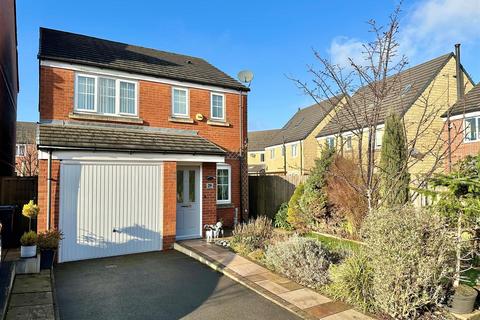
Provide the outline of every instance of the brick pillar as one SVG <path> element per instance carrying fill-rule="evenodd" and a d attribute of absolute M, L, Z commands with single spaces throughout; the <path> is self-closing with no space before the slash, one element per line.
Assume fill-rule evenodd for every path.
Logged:
<path fill-rule="evenodd" d="M 202 171 L 201 186 L 203 195 L 202 196 L 202 224 L 215 224 L 217 221 L 216 191 L 216 163 L 203 163 L 202 167 Z M 207 183 L 212 183 L 213 187 L 211 190 L 206 188 Z M 215 177 L 211 180 L 208 180 L 208 177 Z M 205 231 L 203 231 L 203 236 L 205 236 Z"/>
<path fill-rule="evenodd" d="M 164 162 L 163 167 L 163 197 L 164 195 L 163 204 L 163 250 L 171 249 L 175 241 L 176 235 L 176 162 Z"/>
<path fill-rule="evenodd" d="M 38 194 L 37 198 L 40 211 L 37 218 L 37 232 L 45 231 L 47 227 L 47 189 L 48 179 L 47 175 L 48 167 L 48 160 L 39 160 L 38 190 Z M 52 160 L 51 169 L 51 206 L 50 227 L 58 229 L 59 225 L 59 205 L 60 185 L 59 187 L 60 179 L 60 160 Z"/>

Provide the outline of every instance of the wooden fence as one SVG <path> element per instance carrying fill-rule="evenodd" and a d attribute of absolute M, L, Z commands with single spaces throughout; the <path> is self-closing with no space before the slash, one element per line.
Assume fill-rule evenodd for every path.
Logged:
<path fill-rule="evenodd" d="M 21 214 L 24 203 L 25 204 L 32 200 L 37 204 L 37 199 L 38 177 L 0 177 L 0 205 L 3 206 L 7 205 L 10 206 L 15 206 L 15 212 L 13 218 L 13 233 L 8 232 L 8 240 L 4 238 L 3 241 L 7 242 L 9 247 L 14 247 L 19 245 L 19 240 L 22 234 L 29 229 L 29 220 Z M 32 219 L 32 230 L 36 230 L 36 219 Z"/>
<path fill-rule="evenodd" d="M 284 176 L 280 175 L 261 175 L 257 176 L 249 176 L 249 208 L 251 217 L 256 217 L 264 214 L 272 219 L 282 203 L 288 202 L 298 184 L 306 180 L 307 176 L 293 175 L 288 175 Z"/>

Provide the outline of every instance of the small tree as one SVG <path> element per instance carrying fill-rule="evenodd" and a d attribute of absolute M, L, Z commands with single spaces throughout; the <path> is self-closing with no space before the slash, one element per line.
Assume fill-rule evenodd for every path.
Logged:
<path fill-rule="evenodd" d="M 35 205 L 32 199 L 31 201 L 30 199 L 29 203 L 24 205 L 22 210 L 22 214 L 26 217 L 29 218 L 29 231 L 31 231 L 31 219 L 37 217 L 39 210 L 39 209 L 38 205 Z"/>
<path fill-rule="evenodd" d="M 306 229 L 309 224 L 311 223 L 311 219 L 304 215 L 304 213 L 300 207 L 299 202 L 304 192 L 304 184 L 300 183 L 296 188 L 293 194 L 288 203 L 287 216 L 287 221 L 293 228 L 298 230 L 302 230 Z"/>
<path fill-rule="evenodd" d="M 392 207 L 406 204 L 409 199 L 409 187 L 410 177 L 407 169 L 408 165 L 408 156 L 406 136 L 402 120 L 397 113 L 392 113 L 387 118 L 385 122 L 385 129 L 382 144 L 380 164 L 380 173 L 381 177 L 380 184 L 380 192 L 382 204 L 387 207 Z"/>

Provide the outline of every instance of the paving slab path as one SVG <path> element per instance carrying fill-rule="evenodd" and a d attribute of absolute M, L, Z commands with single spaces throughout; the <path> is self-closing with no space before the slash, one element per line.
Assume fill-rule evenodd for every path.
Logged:
<path fill-rule="evenodd" d="M 206 264 L 255 291 L 268 299 L 306 319 L 311 319 L 334 320 L 340 319 L 349 320 L 364 320 L 375 319 L 356 310 L 351 306 L 339 301 L 335 301 L 308 288 L 302 286 L 286 278 L 272 272 L 266 268 L 217 245 L 208 243 L 204 240 L 189 240 L 179 242 L 175 244 L 175 249 L 188 255 Z"/>

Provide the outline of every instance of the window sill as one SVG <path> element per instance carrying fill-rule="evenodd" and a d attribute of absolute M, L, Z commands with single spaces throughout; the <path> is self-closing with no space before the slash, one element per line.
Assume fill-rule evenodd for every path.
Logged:
<path fill-rule="evenodd" d="M 215 126 L 230 127 L 230 123 L 226 122 L 219 121 L 215 120 L 207 120 L 207 124 L 210 125 Z"/>
<path fill-rule="evenodd" d="M 186 118 L 170 116 L 168 119 L 168 121 L 172 122 L 181 123 L 186 123 L 193 124 L 194 122 L 194 120 L 190 118 Z"/>
<path fill-rule="evenodd" d="M 222 209 L 230 208 L 234 208 L 234 205 L 231 203 L 217 203 L 217 208 Z"/>
<path fill-rule="evenodd" d="M 95 114 L 77 113 L 70 113 L 69 116 L 70 119 L 84 120 L 103 121 L 119 122 L 123 123 L 142 124 L 143 124 L 143 119 L 137 117 L 117 116 L 111 116 Z"/>

